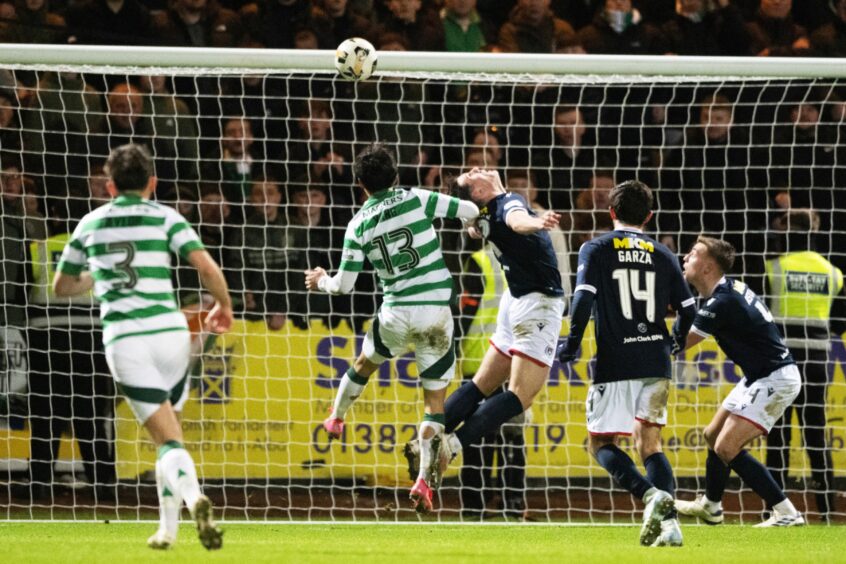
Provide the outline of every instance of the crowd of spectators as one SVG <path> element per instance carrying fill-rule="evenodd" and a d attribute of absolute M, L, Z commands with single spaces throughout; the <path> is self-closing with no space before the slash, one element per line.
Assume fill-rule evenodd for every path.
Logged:
<path fill-rule="evenodd" d="M 659 211 L 652 226 L 664 242 L 681 252 L 701 230 L 729 238 L 741 251 L 740 267 L 754 286 L 762 273 L 771 218 L 789 207 L 813 207 L 822 215 L 820 245 L 844 269 L 846 234 L 831 229 L 843 223 L 846 152 L 840 139 L 846 125 L 846 92 L 836 81 L 595 85 L 417 81 L 385 77 L 355 85 L 331 77 L 284 74 L 137 76 L 3 70 L 0 74 L 0 209 L 30 241 L 43 239 L 107 200 L 102 166 L 111 148 L 130 141 L 150 147 L 160 182 L 157 198 L 174 205 L 192 222 L 224 270 L 243 314 L 278 330 L 288 320 L 304 328 L 311 317 L 333 325 L 346 316 L 357 326 L 375 311 L 375 282 L 367 271 L 354 296 L 334 298 L 306 294 L 300 272 L 316 266 L 337 269 L 344 228 L 364 197 L 353 181 L 350 164 L 358 147 L 378 139 L 397 146 L 401 183 L 438 189 L 458 171 L 474 166 L 499 168 L 537 209 L 550 208 L 563 213 L 561 231 L 555 234 L 563 262 L 572 262 L 581 243 L 610 227 L 606 199 L 613 184 L 636 176 L 657 190 Z M 24 0 L 0 3 L 0 41 L 14 42 L 231 47 L 330 48 L 352 34 L 370 38 L 380 50 L 512 51 L 558 53 L 839 56 L 846 50 L 846 0 L 654 0 L 639 2 L 628 0 L 263 0 L 251 3 L 234 0 L 98 0 L 55 2 Z M 451 269 L 460 271 L 462 238 L 448 233 L 443 241 Z M 195 299 L 197 282 L 180 269 L 178 279 L 184 301 Z M 573 264 L 560 265 L 565 277 L 572 276 Z"/>

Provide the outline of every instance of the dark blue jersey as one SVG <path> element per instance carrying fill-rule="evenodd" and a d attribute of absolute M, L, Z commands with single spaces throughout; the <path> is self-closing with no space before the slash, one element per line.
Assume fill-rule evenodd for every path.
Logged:
<path fill-rule="evenodd" d="M 745 283 L 723 277 L 712 294 L 700 307 L 696 315 L 692 331 L 704 337 L 713 336 L 728 358 L 741 368 L 749 384 L 765 377 L 781 367 L 793 364 L 794 360 L 786 346 L 769 310 L 759 298 Z"/>
<path fill-rule="evenodd" d="M 537 216 L 527 205 L 524 197 L 511 193 L 505 193 L 497 196 L 480 209 L 480 214 L 477 223 L 483 236 L 494 245 L 494 252 L 503 268 L 512 296 L 519 297 L 535 292 L 551 296 L 564 296 L 557 260 L 549 235 L 545 230 L 528 235 L 521 235 L 512 230 L 506 223 L 507 215 L 516 210 L 523 210 L 532 216 Z"/>
<path fill-rule="evenodd" d="M 665 316 L 670 305 L 677 313 L 686 308 L 687 318 L 692 320 L 694 299 L 682 274 L 678 259 L 669 249 L 637 230 L 627 229 L 613 231 L 585 243 L 579 251 L 576 292 L 585 291 L 594 293 L 593 309 L 597 351 L 594 383 L 671 376 L 671 349 L 673 343 L 666 326 Z"/>

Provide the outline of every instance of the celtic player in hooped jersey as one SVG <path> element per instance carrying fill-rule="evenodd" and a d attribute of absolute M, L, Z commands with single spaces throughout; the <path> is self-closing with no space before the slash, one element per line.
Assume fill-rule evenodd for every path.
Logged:
<path fill-rule="evenodd" d="M 190 359 L 190 336 L 184 315 L 178 310 L 171 282 L 171 252 L 179 254 L 197 269 L 203 284 L 217 302 L 207 317 L 207 324 L 213 332 L 226 332 L 232 324 L 232 310 L 226 282 L 218 266 L 204 249 L 197 235 L 181 215 L 172 209 L 149 200 L 156 187 L 152 159 L 146 149 L 139 145 L 130 144 L 116 148 L 109 157 L 106 170 L 110 177 L 107 186 L 115 200 L 84 216 L 61 255 L 53 285 L 57 296 L 69 296 L 93 290 L 100 303 L 106 358 L 117 387 L 126 397 L 136 417 L 146 428 L 158 448 L 156 476 L 160 507 L 160 528 L 147 542 L 152 549 L 167 549 L 175 543 L 182 500 L 197 523 L 200 541 L 209 550 L 222 547 L 222 534 L 213 521 L 211 501 L 201 492 L 192 458 L 182 444 L 182 431 L 177 416 L 188 396 L 187 371 Z"/>
<path fill-rule="evenodd" d="M 385 361 L 413 347 L 424 393 L 425 413 L 419 432 L 421 459 L 420 470 L 410 496 L 417 511 L 426 513 L 432 509 L 432 485 L 437 482 L 437 462 L 444 426 L 444 400 L 447 386 L 455 371 L 453 321 L 449 305 L 453 290 L 452 277 L 446 267 L 433 223 L 435 217 L 474 219 L 480 212 L 475 204 L 430 191 L 396 186 L 397 166 L 391 151 L 378 142 L 365 149 L 355 159 L 354 172 L 359 185 L 370 197 L 347 226 L 339 272 L 331 278 L 322 267 L 306 272 L 306 285 L 311 290 L 320 290 L 334 294 L 350 292 L 366 258 L 372 263 L 384 288 L 384 301 L 365 338 L 361 354 L 343 377 L 330 415 L 323 424 L 329 436 L 338 438 L 342 435 L 345 415 L 355 399 L 359 397 L 371 374 Z"/>

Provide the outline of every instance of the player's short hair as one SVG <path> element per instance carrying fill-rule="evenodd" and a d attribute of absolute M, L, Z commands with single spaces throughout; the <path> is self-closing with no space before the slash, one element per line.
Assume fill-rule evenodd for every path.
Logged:
<path fill-rule="evenodd" d="M 639 226 L 646 222 L 652 209 L 653 203 L 653 197 L 651 189 L 643 182 L 636 180 L 628 180 L 619 184 L 612 189 L 609 196 L 610 207 L 615 213 L 616 218 L 625 224 Z"/>
<path fill-rule="evenodd" d="M 732 244 L 724 240 L 714 238 L 701 235 L 699 235 L 696 242 L 704 245 L 708 252 L 709 256 L 713 258 L 724 274 L 730 272 L 733 267 L 736 253 Z"/>
<path fill-rule="evenodd" d="M 130 143 L 118 147 L 111 151 L 103 170 L 113 181 L 118 192 L 144 190 L 154 172 L 153 160 L 147 148 L 142 145 Z"/>
<path fill-rule="evenodd" d="M 370 145 L 360 152 L 356 157 L 353 167 L 355 178 L 362 183 L 369 192 L 374 193 L 390 188 L 395 184 L 398 175 L 397 164 L 392 151 L 382 143 L 377 142 Z"/>

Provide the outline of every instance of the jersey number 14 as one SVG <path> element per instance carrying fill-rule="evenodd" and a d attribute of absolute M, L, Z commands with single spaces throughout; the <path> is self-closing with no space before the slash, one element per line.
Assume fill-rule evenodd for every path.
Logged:
<path fill-rule="evenodd" d="M 612 278 L 617 281 L 618 285 L 621 309 L 623 317 L 628 320 L 633 320 L 632 299 L 645 302 L 647 320 L 651 322 L 655 322 L 655 282 L 656 276 L 655 272 L 645 272 L 645 288 L 641 288 L 640 271 L 632 269 L 617 269 L 612 272 Z"/>

